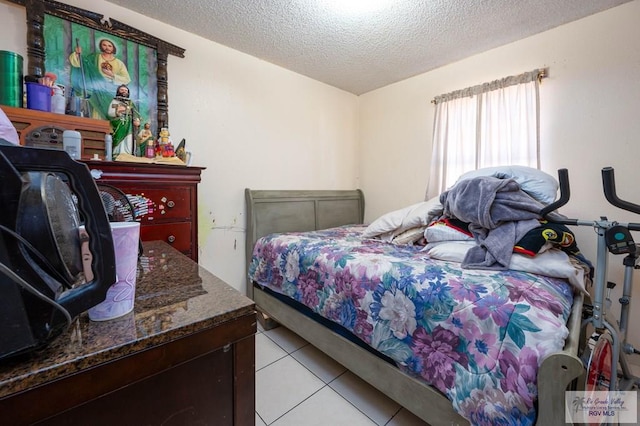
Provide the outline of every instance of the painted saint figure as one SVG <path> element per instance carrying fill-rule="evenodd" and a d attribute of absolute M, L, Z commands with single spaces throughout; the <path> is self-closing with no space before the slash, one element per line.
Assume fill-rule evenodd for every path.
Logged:
<path fill-rule="evenodd" d="M 75 94 L 86 98 L 91 106 L 91 117 L 101 119 L 107 119 L 108 109 L 111 102 L 114 90 L 120 85 L 130 84 L 131 79 L 126 66 L 121 60 L 116 57 L 117 50 L 115 45 L 110 39 L 100 39 L 98 44 L 99 52 L 82 55 L 82 48 L 78 45 L 68 58 L 72 68 L 72 81 Z"/>

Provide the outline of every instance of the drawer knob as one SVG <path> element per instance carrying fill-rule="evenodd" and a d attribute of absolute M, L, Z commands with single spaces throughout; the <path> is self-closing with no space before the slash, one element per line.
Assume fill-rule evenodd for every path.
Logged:
<path fill-rule="evenodd" d="M 167 239 L 169 243 L 174 243 L 176 239 L 177 238 L 173 235 L 170 235 Z"/>
<path fill-rule="evenodd" d="M 167 202 L 167 206 L 170 208 L 176 207 L 175 206 L 175 202 L 170 200 L 170 201 Z"/>

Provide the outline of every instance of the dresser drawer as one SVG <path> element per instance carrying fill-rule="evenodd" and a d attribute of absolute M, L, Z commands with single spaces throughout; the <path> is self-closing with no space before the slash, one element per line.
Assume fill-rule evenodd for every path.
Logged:
<path fill-rule="evenodd" d="M 187 187 L 155 188 L 146 188 L 131 186 L 132 187 L 120 185 L 121 189 L 127 194 L 138 211 L 138 207 L 141 207 L 142 215 L 138 217 L 142 223 L 145 223 L 158 220 L 172 220 L 179 219 L 188 220 L 192 217 L 191 202 L 191 197 L 192 191 Z"/>
<path fill-rule="evenodd" d="M 148 241 L 160 240 L 171 244 L 175 249 L 185 253 L 190 253 L 192 245 L 191 236 L 191 222 L 186 222 L 184 223 L 176 223 L 156 224 L 152 225 L 148 224 L 142 225 L 140 231 L 142 241 Z"/>

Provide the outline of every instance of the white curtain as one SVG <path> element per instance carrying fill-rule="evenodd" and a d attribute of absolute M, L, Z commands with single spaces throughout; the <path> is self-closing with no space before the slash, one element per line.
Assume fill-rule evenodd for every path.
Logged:
<path fill-rule="evenodd" d="M 432 198 L 451 186 L 461 174 L 479 168 L 504 165 L 519 165 L 539 168 L 539 80 L 543 74 L 543 69 L 530 72 L 439 96 L 434 99 L 436 105 L 430 175 L 426 197 Z"/>

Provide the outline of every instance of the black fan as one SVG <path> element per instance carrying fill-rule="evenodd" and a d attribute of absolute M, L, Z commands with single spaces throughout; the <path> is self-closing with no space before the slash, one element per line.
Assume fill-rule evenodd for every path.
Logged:
<path fill-rule="evenodd" d="M 125 193 L 116 187 L 106 184 L 97 184 L 98 190 L 102 199 L 108 218 L 110 222 L 128 222 L 136 220 L 135 211 L 129 199 Z"/>
<path fill-rule="evenodd" d="M 121 190 L 111 185 L 99 183 L 97 185 L 109 222 L 131 222 L 136 220 L 137 216 L 136 211 L 129 197 Z M 140 240 L 139 247 L 139 255 L 141 255 L 143 251 L 142 243 Z"/>

